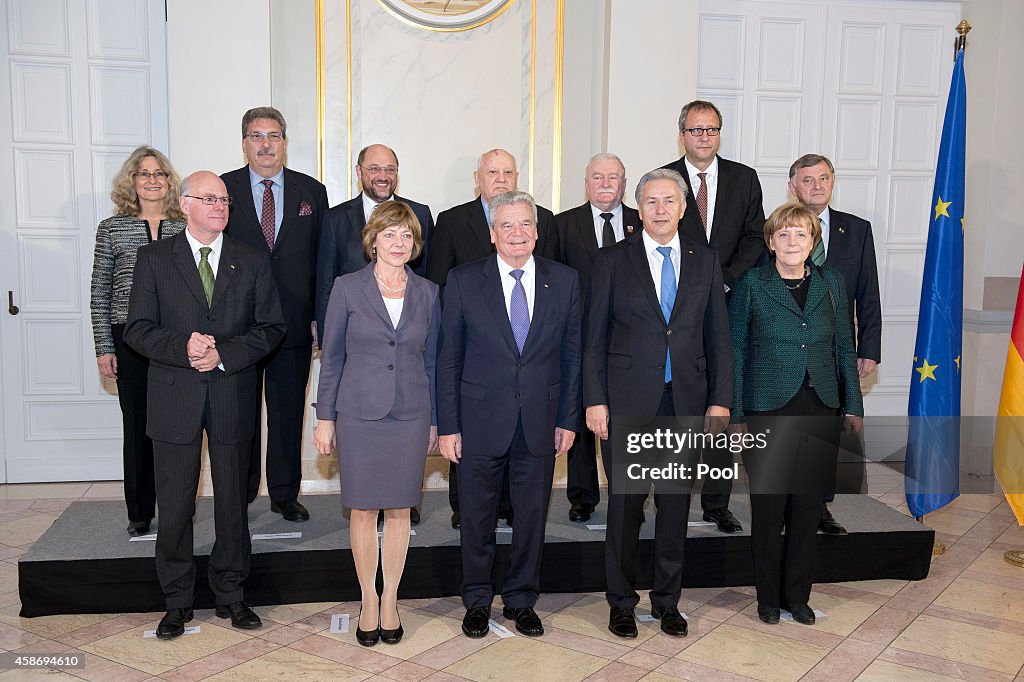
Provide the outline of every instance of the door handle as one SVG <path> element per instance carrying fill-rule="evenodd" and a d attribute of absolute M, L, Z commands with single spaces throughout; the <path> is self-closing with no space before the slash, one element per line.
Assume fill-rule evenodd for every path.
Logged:
<path fill-rule="evenodd" d="M 8 299 L 9 303 L 8 310 L 9 314 L 13 316 L 18 315 L 20 311 L 20 308 L 14 304 L 13 295 L 13 291 L 9 290 L 8 293 Z"/>

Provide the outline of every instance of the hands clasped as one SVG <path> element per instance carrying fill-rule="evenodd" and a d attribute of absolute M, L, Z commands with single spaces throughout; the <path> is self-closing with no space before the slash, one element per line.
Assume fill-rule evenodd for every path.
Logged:
<path fill-rule="evenodd" d="M 195 369 L 200 372 L 208 372 L 216 369 L 221 362 L 220 356 L 216 348 L 216 341 L 213 336 L 197 332 L 193 332 L 189 339 L 187 346 L 187 352 L 190 364 Z"/>

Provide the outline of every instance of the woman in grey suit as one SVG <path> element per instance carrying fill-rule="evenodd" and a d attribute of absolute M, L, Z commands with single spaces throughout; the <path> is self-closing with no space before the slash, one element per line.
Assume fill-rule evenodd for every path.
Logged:
<path fill-rule="evenodd" d="M 425 456 L 436 446 L 435 375 L 436 350 L 440 324 L 440 305 L 437 285 L 414 274 L 406 264 L 422 251 L 421 227 L 413 211 L 404 203 L 388 201 L 377 206 L 363 231 L 363 247 L 371 262 L 365 268 L 335 279 L 321 336 L 322 362 L 317 395 L 315 445 L 322 455 L 339 452 L 342 504 L 351 508 L 350 543 L 362 594 L 362 607 L 356 631 L 357 642 L 368 647 L 380 640 L 390 644 L 400 642 L 403 632 L 397 608 L 397 593 L 409 544 L 410 508 L 420 502 Z M 375 593 L 378 560 L 377 519 L 380 508 L 384 510 L 384 530 L 381 548 L 383 595 Z"/>

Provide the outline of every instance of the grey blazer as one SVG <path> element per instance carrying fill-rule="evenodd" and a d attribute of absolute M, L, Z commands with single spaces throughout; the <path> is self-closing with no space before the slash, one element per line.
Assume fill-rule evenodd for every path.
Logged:
<path fill-rule="evenodd" d="M 420 418 L 429 412 L 432 424 L 436 424 L 435 391 L 435 369 L 441 312 L 437 285 L 415 274 L 409 267 L 405 268 L 408 277 L 402 313 L 397 329 L 392 324 L 375 279 L 373 261 L 362 269 L 335 279 L 327 308 L 316 409 L 318 419 L 335 421 L 339 413 L 364 420 L 380 420 L 389 414 L 399 420 Z"/>

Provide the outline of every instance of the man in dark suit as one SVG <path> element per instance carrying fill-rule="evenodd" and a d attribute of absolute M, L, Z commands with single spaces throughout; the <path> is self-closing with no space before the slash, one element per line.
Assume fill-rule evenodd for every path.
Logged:
<path fill-rule="evenodd" d="M 284 342 L 259 363 L 257 374 L 261 385 L 265 382 L 267 412 L 266 475 L 272 510 L 290 521 L 306 521 L 310 514 L 297 499 L 301 481 L 302 429 L 314 334 L 313 324 L 316 251 L 328 205 L 325 187 L 312 177 L 284 167 L 287 148 L 286 123 L 281 113 L 270 106 L 247 110 L 242 119 L 242 149 L 248 162 L 247 166 L 224 174 L 222 178 L 233 201 L 227 231 L 231 237 L 269 255 L 287 326 Z M 251 503 L 258 495 L 261 471 L 260 416 L 257 412 L 257 431 L 253 440 L 246 499 Z"/>
<path fill-rule="evenodd" d="M 683 106 L 678 120 L 679 140 L 685 152 L 684 156 L 663 167 L 677 171 L 687 184 L 692 201 L 688 201 L 680 226 L 680 232 L 684 237 L 711 247 L 718 256 L 727 293 L 742 275 L 765 255 L 763 227 L 765 221 L 761 186 L 755 169 L 718 156 L 721 140 L 720 134 L 723 123 L 721 113 L 712 102 L 696 100 Z M 738 532 L 743 528 L 728 507 L 731 488 L 731 479 L 704 485 L 701 499 L 704 520 L 714 522 L 720 531 L 730 533 Z M 716 468 L 730 464 L 708 451 L 708 464 Z M 725 454 L 724 450 L 713 451 Z"/>
<path fill-rule="evenodd" d="M 124 340 L 150 359 L 147 433 L 154 442 L 156 491 L 160 514 L 155 552 L 156 568 L 168 610 L 157 627 L 158 638 L 179 637 L 192 617 L 195 571 L 193 556 L 193 524 L 204 430 L 208 440 L 214 494 L 216 539 L 209 559 L 208 580 L 216 599 L 216 615 L 243 629 L 260 628 L 260 618 L 244 603 L 242 585 L 248 573 L 251 553 L 246 501 L 241 483 L 245 479 L 259 412 L 259 387 L 256 367 L 283 339 L 286 327 L 267 255 L 222 234 L 227 223 L 230 198 L 222 181 L 212 172 L 199 171 L 182 182 L 180 205 L 187 218 L 187 228 L 173 238 L 156 241 L 138 251 Z"/>
<path fill-rule="evenodd" d="M 586 202 L 580 206 L 564 211 L 556 216 L 562 250 L 562 262 L 576 270 L 580 277 L 582 299 L 586 296 L 589 286 L 590 275 L 598 249 L 612 245 L 640 231 L 639 212 L 621 203 L 627 182 L 624 165 L 616 154 L 600 153 L 591 158 L 587 166 L 585 177 Z M 599 485 L 596 461 L 596 447 L 594 434 L 585 429 L 567 455 L 567 495 L 571 504 L 569 519 L 575 522 L 585 522 L 589 519 L 599 499 Z"/>
<path fill-rule="evenodd" d="M 503 468 L 509 466 L 513 507 L 516 511 L 509 568 L 502 581 L 503 613 L 522 635 L 543 635 L 543 626 L 533 607 L 539 594 L 541 561 L 555 457 L 571 448 L 579 423 L 580 353 L 581 333 L 578 276 L 571 268 L 532 254 L 537 240 L 537 212 L 530 194 L 510 191 L 491 200 L 489 207 L 490 235 L 498 254 L 454 269 L 448 274 L 437 368 L 437 411 L 441 453 L 456 466 L 462 493 L 461 550 L 463 574 L 462 599 L 467 610 L 461 628 L 468 637 L 486 636 L 494 590 L 491 578 L 496 551 L 495 527 Z"/>
<path fill-rule="evenodd" d="M 835 181 L 834 165 L 827 157 L 816 154 L 806 154 L 791 164 L 789 189 L 800 202 L 819 216 L 822 238 L 811 254 L 812 262 L 819 266 L 825 264 L 836 270 L 842 275 L 846 288 L 851 325 L 855 325 L 858 375 L 862 379 L 874 372 L 880 360 L 882 320 L 876 258 L 870 222 L 853 215 L 829 208 Z M 835 519 L 826 504 L 834 499 L 834 479 L 826 493 L 818 529 L 827 534 L 842 535 L 848 532 Z M 842 442 L 843 448 L 862 454 L 862 446 L 858 435 L 845 433 Z"/>
<path fill-rule="evenodd" d="M 518 175 L 515 158 L 505 150 L 493 149 L 480 156 L 474 178 L 480 197 L 439 213 L 434 239 L 427 263 L 427 278 L 442 286 L 442 298 L 448 274 L 452 268 L 490 256 L 496 251 L 490 238 L 488 210 L 489 202 L 500 194 L 517 189 Z M 561 254 L 558 232 L 553 214 L 547 209 L 537 205 L 536 243 L 535 254 L 553 260 L 558 260 Z M 452 511 L 451 526 L 458 529 L 460 521 L 459 487 L 453 464 L 449 473 L 449 500 Z M 506 473 L 499 517 L 505 517 L 511 525 L 513 510 L 509 501 Z"/>
<path fill-rule="evenodd" d="M 357 158 L 356 173 L 362 191 L 356 197 L 332 207 L 328 213 L 318 252 L 316 279 L 316 316 L 318 327 L 322 330 L 333 282 L 336 277 L 363 269 L 368 262 L 362 244 L 362 231 L 375 207 L 386 200 L 396 200 L 410 206 L 420 223 L 423 246 L 421 254 L 408 264 L 416 273 L 425 277 L 427 258 L 435 226 L 429 206 L 393 194 L 397 188 L 399 165 L 396 153 L 388 147 L 380 144 L 373 144 L 362 149 Z M 323 337 L 319 344 L 323 348 Z"/>
<path fill-rule="evenodd" d="M 599 251 L 594 266 L 584 322 L 583 393 L 587 427 L 602 439 L 603 463 L 610 483 L 606 540 L 607 599 L 610 606 L 609 630 L 618 637 L 637 637 L 634 610 L 640 599 L 634 588 L 635 558 L 645 494 L 628 494 L 616 488 L 613 472 L 627 467 L 626 453 L 610 448 L 610 417 L 704 417 L 704 428 L 718 433 L 726 427 L 733 394 L 733 359 L 721 268 L 715 251 L 677 231 L 685 206 L 686 183 L 674 170 L 660 169 L 646 173 L 637 186 L 636 197 L 643 224 L 642 235 Z M 656 488 L 655 553 L 651 597 L 652 613 L 665 633 L 679 637 L 687 634 L 687 622 L 678 609 L 690 495 Z"/>

